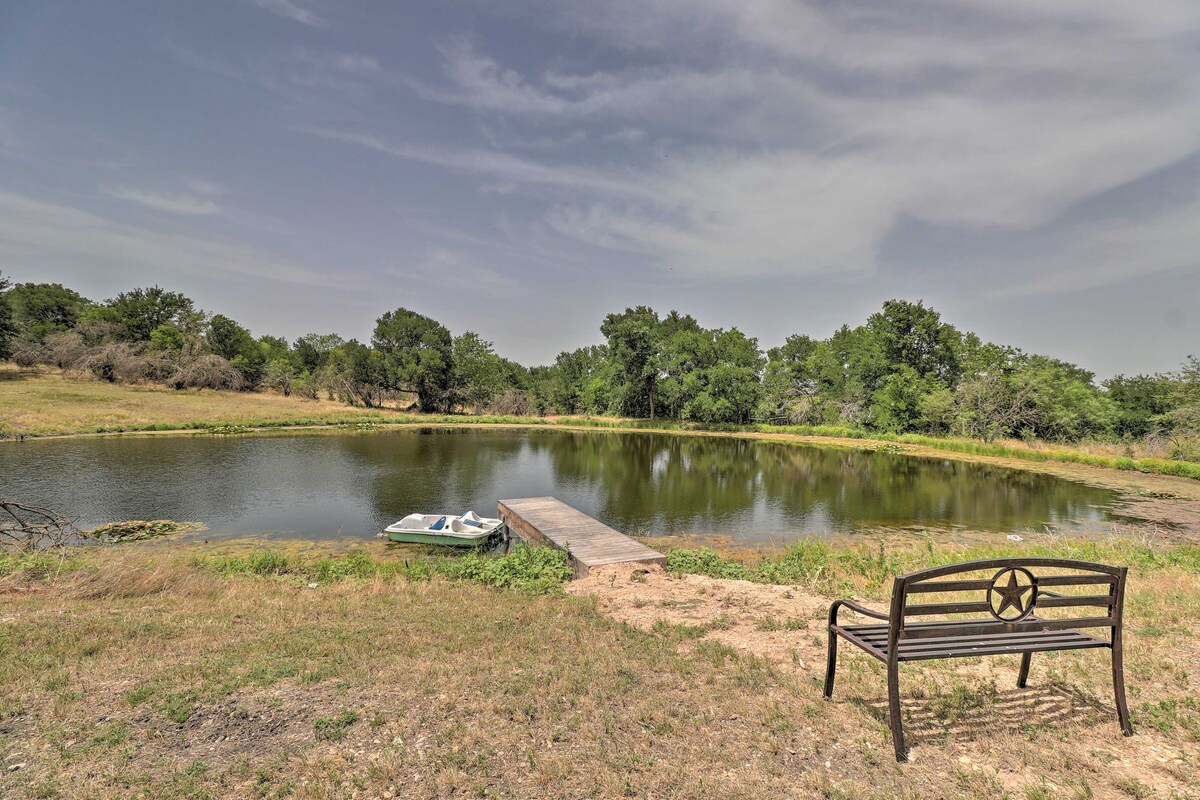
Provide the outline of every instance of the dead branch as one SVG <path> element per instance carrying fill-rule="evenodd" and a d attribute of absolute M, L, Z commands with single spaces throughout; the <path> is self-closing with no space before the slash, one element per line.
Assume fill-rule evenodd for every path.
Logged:
<path fill-rule="evenodd" d="M 26 552 L 48 548 L 62 548 L 82 543 L 86 537 L 75 524 L 75 520 L 52 510 L 10 501 L 0 500 L 0 551 L 11 551 Z"/>

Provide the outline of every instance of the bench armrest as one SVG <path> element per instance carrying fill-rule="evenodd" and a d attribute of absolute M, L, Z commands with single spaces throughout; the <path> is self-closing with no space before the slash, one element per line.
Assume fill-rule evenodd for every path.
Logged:
<path fill-rule="evenodd" d="M 836 601 L 831 605 L 829 615 L 829 625 L 836 625 L 839 610 L 844 606 L 859 614 L 876 619 L 888 622 L 890 618 L 888 614 L 873 610 L 849 600 L 842 599 Z"/>

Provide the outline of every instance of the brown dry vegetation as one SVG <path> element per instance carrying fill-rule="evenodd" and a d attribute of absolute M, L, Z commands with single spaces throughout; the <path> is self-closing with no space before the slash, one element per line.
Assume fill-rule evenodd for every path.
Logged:
<path fill-rule="evenodd" d="M 34 375 L 0 363 L 0 434 L 49 435 L 129 430 L 184 429 L 200 424 L 245 426 L 287 423 L 314 424 L 385 419 L 395 413 L 354 408 L 336 401 L 310 400 L 265 393 L 187 390 L 175 391 L 156 386 L 129 386 L 100 382 L 50 369 Z"/>
<path fill-rule="evenodd" d="M 375 576 L 308 587 L 305 580 L 217 574 L 190 559 L 188 547 L 132 545 L 91 552 L 56 575 L 46 561 L 0 582 L 0 797 L 603 797 L 1060 798 L 1199 797 L 1191 777 L 1200 759 L 1199 580 L 1195 572 L 1172 566 L 1130 576 L 1127 671 L 1137 737 L 1123 739 L 1114 720 L 1104 652 L 1036 655 L 1029 691 L 1014 690 L 1016 656 L 907 665 L 902 677 L 914 763 L 897 766 L 887 737 L 883 673 L 868 657 L 844 647 L 835 702 L 820 699 L 827 597 L 805 588 L 616 570 L 570 586 L 571 596 L 533 597 L 470 585 Z M 857 593 L 878 597 L 884 586 L 862 582 Z"/>

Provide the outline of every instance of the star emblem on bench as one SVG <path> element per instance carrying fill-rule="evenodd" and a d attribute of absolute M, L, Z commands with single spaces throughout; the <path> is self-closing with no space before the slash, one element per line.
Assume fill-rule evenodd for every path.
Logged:
<path fill-rule="evenodd" d="M 1022 568 L 1015 567 L 1002 570 L 995 575 L 991 586 L 988 591 L 988 600 L 993 616 L 1004 622 L 1014 622 L 1023 619 L 1031 612 L 1036 599 L 1036 587 L 1032 574 Z M 1005 614 L 1010 610 L 1015 613 Z"/>

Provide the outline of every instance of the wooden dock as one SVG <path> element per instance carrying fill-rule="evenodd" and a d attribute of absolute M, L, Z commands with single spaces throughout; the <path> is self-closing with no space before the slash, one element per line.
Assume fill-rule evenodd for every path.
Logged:
<path fill-rule="evenodd" d="M 593 567 L 632 562 L 665 565 L 667 557 L 552 497 L 538 497 L 499 501 L 498 506 L 499 516 L 507 525 L 511 533 L 533 543 L 549 545 L 567 551 L 577 577 L 585 577 Z"/>

